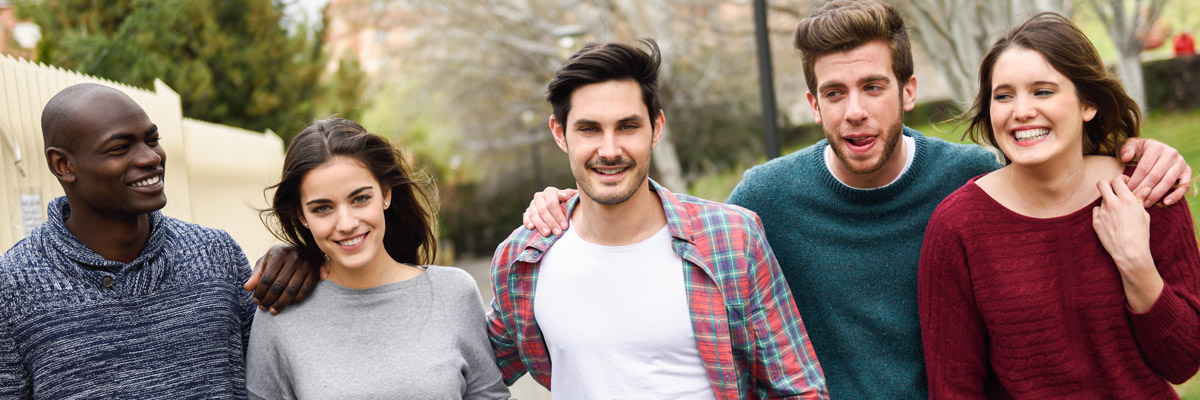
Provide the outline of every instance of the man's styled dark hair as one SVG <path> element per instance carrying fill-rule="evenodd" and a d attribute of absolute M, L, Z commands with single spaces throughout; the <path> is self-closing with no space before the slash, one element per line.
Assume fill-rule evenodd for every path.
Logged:
<path fill-rule="evenodd" d="M 648 53 L 636 47 L 621 43 L 588 43 L 579 51 L 570 57 L 556 72 L 547 89 L 547 100 L 552 106 L 554 117 L 566 130 L 567 116 L 571 108 L 571 96 L 576 89 L 586 85 L 614 81 L 632 80 L 638 83 L 641 89 L 643 101 L 647 108 L 652 129 L 656 117 L 661 111 L 660 89 L 658 79 L 661 56 L 658 45 L 653 39 L 645 38 L 641 40 L 649 49 Z"/>
<path fill-rule="evenodd" d="M 432 263 L 436 254 L 436 243 L 428 197 L 420 184 L 412 178 L 412 173 L 401 153 L 384 138 L 371 133 L 354 121 L 336 118 L 317 121 L 298 134 L 287 149 L 281 181 L 268 189 L 275 189 L 271 208 L 262 211 L 263 222 L 277 238 L 298 248 L 301 256 L 312 265 L 321 265 L 324 255 L 318 247 L 310 230 L 300 223 L 302 182 L 309 172 L 336 157 L 345 157 L 358 161 L 379 181 L 382 191 L 391 193 L 392 204 L 384 211 L 386 229 L 383 243 L 388 255 L 397 262 L 419 265 Z"/>
<path fill-rule="evenodd" d="M 816 59 L 825 55 L 850 51 L 870 42 L 879 41 L 887 43 L 891 54 L 891 67 L 899 85 L 903 85 L 913 74 L 913 61 L 910 42 L 906 26 L 899 13 L 890 5 L 874 0 L 835 0 L 824 5 L 799 22 L 795 30 L 793 44 L 795 49 L 801 52 L 804 76 L 810 93 L 817 96 L 817 79 L 814 67 Z"/>

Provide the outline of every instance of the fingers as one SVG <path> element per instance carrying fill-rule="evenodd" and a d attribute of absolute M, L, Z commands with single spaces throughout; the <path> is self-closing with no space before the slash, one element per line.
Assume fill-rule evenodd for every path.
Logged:
<path fill-rule="evenodd" d="M 1178 181 L 1180 172 L 1186 167 L 1186 164 L 1172 164 L 1166 171 L 1163 178 L 1157 181 L 1152 188 L 1148 186 L 1149 180 L 1140 189 L 1148 189 L 1148 196 L 1142 200 L 1145 207 L 1149 207 L 1160 201 L 1175 185 Z"/>
<path fill-rule="evenodd" d="M 292 252 L 286 256 L 281 257 L 281 262 L 276 267 L 277 273 L 269 284 L 264 280 L 270 271 L 264 270 L 264 278 L 260 285 L 259 291 L 265 291 L 263 297 L 259 298 L 259 302 L 260 308 L 269 310 L 285 291 L 298 266 L 301 262 L 296 252 Z"/>
<path fill-rule="evenodd" d="M 308 297 L 308 296 L 315 287 L 318 282 L 324 278 L 325 270 L 323 267 L 322 272 L 318 274 L 308 274 L 301 286 L 299 292 L 296 296 L 293 302 L 297 303 L 301 302 Z"/>
<path fill-rule="evenodd" d="M 300 293 L 304 284 L 308 277 L 315 274 L 315 268 L 307 267 L 298 267 L 294 269 L 294 274 L 291 276 L 282 292 L 272 305 L 269 306 L 269 312 L 276 314 L 281 310 L 293 303 Z"/>
<path fill-rule="evenodd" d="M 1101 195 L 1102 201 L 1100 207 L 1115 203 L 1117 200 L 1117 196 L 1114 192 L 1113 186 L 1124 186 L 1120 183 L 1115 181 L 1114 177 L 1114 181 L 1104 180 L 1099 180 L 1097 184 L 1098 189 Z"/>
<path fill-rule="evenodd" d="M 1156 146 L 1152 143 L 1157 143 L 1161 145 L 1161 142 L 1153 142 L 1143 139 L 1138 143 L 1148 143 L 1137 147 L 1141 151 L 1135 171 L 1130 177 L 1129 184 L 1132 189 L 1141 186 L 1151 186 L 1159 181 L 1169 167 L 1169 163 L 1165 162 L 1161 157 L 1164 146 Z M 1131 146 L 1127 143 L 1126 147 Z"/>
<path fill-rule="evenodd" d="M 1136 154 L 1140 153 L 1145 143 L 1145 138 L 1128 138 L 1120 151 L 1120 160 L 1124 163 L 1131 163 L 1134 159 Z"/>
<path fill-rule="evenodd" d="M 261 275 L 262 271 L 262 267 L 263 261 L 265 257 L 260 257 L 256 262 L 254 267 L 252 273 L 243 286 L 244 290 L 251 291 L 255 291 L 259 282 Z"/>
<path fill-rule="evenodd" d="M 560 202 L 565 202 L 576 195 L 578 191 L 574 189 L 563 189 L 558 192 L 558 198 Z"/>

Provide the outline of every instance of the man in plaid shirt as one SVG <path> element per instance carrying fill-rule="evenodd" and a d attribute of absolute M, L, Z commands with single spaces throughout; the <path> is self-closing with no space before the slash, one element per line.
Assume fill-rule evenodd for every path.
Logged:
<path fill-rule="evenodd" d="M 629 397 L 727 399 L 783 398 L 828 399 L 823 376 L 786 282 L 754 213 L 741 208 L 672 193 L 648 178 L 651 149 L 658 143 L 666 122 L 658 96 L 659 51 L 654 40 L 645 39 L 649 52 L 622 43 L 588 44 L 563 65 L 549 85 L 547 98 L 554 110 L 549 123 L 555 141 L 566 153 L 581 193 L 567 203 L 572 225 L 559 235 L 543 237 L 535 231 L 519 227 L 496 249 L 491 274 L 495 297 L 490 315 L 489 335 L 506 382 L 511 383 L 528 371 L 557 398 L 625 398 Z"/>

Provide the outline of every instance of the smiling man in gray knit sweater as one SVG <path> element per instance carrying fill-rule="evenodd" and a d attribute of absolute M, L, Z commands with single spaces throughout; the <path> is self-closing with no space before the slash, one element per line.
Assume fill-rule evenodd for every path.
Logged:
<path fill-rule="evenodd" d="M 809 102 L 817 123 L 822 125 L 826 139 L 804 149 L 748 170 L 727 201 L 756 212 L 783 271 L 825 374 L 832 399 L 922 399 L 928 397 L 917 306 L 916 277 L 921 245 L 929 218 L 940 201 L 972 177 L 992 171 L 1001 166 L 992 155 L 978 146 L 947 143 L 902 126 L 903 112 L 912 110 L 917 95 L 911 51 L 905 23 L 891 6 L 872 0 L 840 0 L 827 3 L 798 23 L 793 44 L 802 55 Z M 1155 202 L 1180 178 L 1188 179 L 1191 173 L 1177 152 L 1156 141 L 1132 140 L 1120 152 L 1126 160 L 1141 150 L 1140 177 L 1152 170 L 1160 177 L 1173 166 L 1177 174 L 1163 179 L 1131 179 L 1131 185 L 1155 186 Z M 565 229 L 565 220 L 544 205 L 562 197 L 550 189 L 536 197 L 525 224 L 550 233 L 544 221 L 554 220 Z M 1187 189 L 1178 189 L 1164 200 L 1169 203 L 1179 201 Z"/>
<path fill-rule="evenodd" d="M 50 201 L 47 221 L 0 258 L 0 398 L 110 399 L 176 399 L 245 398 L 244 351 L 255 306 L 241 286 L 249 274 L 247 258 L 227 233 L 162 216 L 165 154 L 159 143 L 159 133 L 142 108 L 121 91 L 99 85 L 83 84 L 66 88 L 50 100 L 43 113 L 42 124 L 48 166 L 61 183 L 67 196 Z"/>

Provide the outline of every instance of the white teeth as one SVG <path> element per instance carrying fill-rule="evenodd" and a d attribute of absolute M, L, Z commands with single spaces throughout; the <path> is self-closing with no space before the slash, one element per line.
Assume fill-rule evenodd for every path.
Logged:
<path fill-rule="evenodd" d="M 595 170 L 601 174 L 607 175 L 611 175 L 619 173 L 624 171 L 627 168 L 611 169 L 604 169 L 596 168 Z"/>
<path fill-rule="evenodd" d="M 353 246 L 359 244 L 365 237 L 365 235 L 361 235 L 354 238 L 348 240 L 342 241 L 338 241 L 337 243 L 344 246 Z"/>
<path fill-rule="evenodd" d="M 135 182 L 130 186 L 137 187 L 141 187 L 153 185 L 159 183 L 161 179 L 159 175 L 154 176 L 140 181 Z"/>
<path fill-rule="evenodd" d="M 1033 129 L 1017 131 L 1014 134 L 1018 142 L 1023 141 L 1035 140 L 1040 139 L 1048 135 L 1050 131 L 1048 128 L 1041 128 L 1037 129 Z"/>

